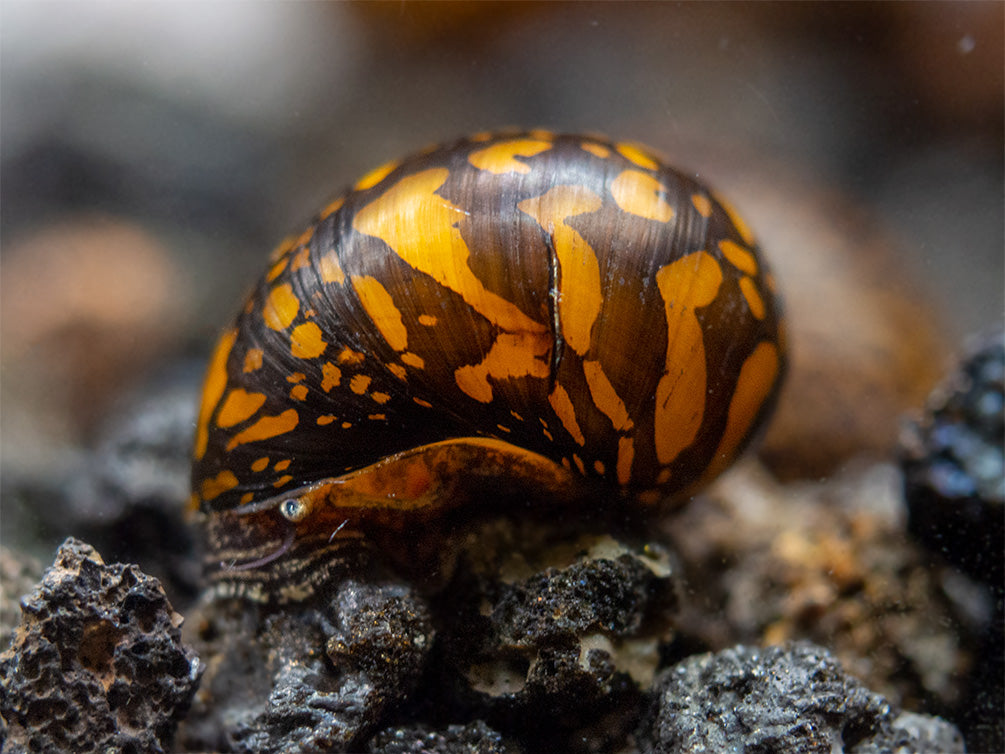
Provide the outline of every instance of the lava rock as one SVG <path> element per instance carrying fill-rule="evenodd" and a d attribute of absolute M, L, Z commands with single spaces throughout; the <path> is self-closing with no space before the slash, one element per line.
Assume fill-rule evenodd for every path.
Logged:
<path fill-rule="evenodd" d="M 740 646 L 717 653 L 695 656 L 662 672 L 654 688 L 654 703 L 638 734 L 642 750 L 650 753 L 731 751 L 828 754 L 836 750 L 859 754 L 899 751 L 947 753 L 964 751 L 962 736 L 952 725 L 938 719 L 900 713 L 882 697 L 871 692 L 847 674 L 826 650 L 807 643 L 795 643 L 780 647 L 756 648 Z"/>
<path fill-rule="evenodd" d="M 0 656 L 0 713 L 8 724 L 6 750 L 97 752 L 113 751 L 160 752 L 169 750 L 176 724 L 187 710 L 203 669 L 195 652 L 181 643 L 181 616 L 173 610 L 158 581 L 131 565 L 105 565 L 96 551 L 85 543 L 69 538 L 60 548 L 53 566 L 47 570 L 40 585 L 22 601 L 22 620 L 10 648 Z"/>
<path fill-rule="evenodd" d="M 405 586 L 345 580 L 336 587 L 329 603 L 319 601 L 287 605 L 277 611 L 236 600 L 212 600 L 203 604 L 199 641 L 202 651 L 216 658 L 180 736 L 187 750 L 221 750 L 252 753 L 359 751 L 388 713 L 404 705 L 422 673 L 434 634 L 424 602 Z"/>
<path fill-rule="evenodd" d="M 925 417 L 905 428 L 901 438 L 906 497 L 909 509 L 909 529 L 919 540 L 976 579 L 1000 589 L 1005 575 L 1005 419 L 1005 343 L 1000 332 L 982 341 L 950 377 L 930 396 Z"/>
<path fill-rule="evenodd" d="M 565 565 L 545 568 L 518 579 L 505 579 L 505 572 L 460 578 L 442 596 L 436 612 L 447 617 L 434 665 L 442 674 L 441 688 L 450 689 L 450 700 L 441 705 L 449 710 L 458 706 L 470 717 L 482 718 L 530 750 L 606 750 L 622 742 L 637 718 L 642 692 L 650 683 L 659 661 L 658 644 L 670 635 L 669 623 L 676 604 L 676 581 L 669 568 L 603 536 Z"/>
<path fill-rule="evenodd" d="M 499 733 L 491 729 L 482 721 L 475 721 L 466 725 L 450 725 L 443 731 L 434 730 L 422 725 L 394 728 L 383 731 L 372 740 L 369 750 L 372 754 L 518 754 L 519 750 L 513 742 L 507 740 Z"/>

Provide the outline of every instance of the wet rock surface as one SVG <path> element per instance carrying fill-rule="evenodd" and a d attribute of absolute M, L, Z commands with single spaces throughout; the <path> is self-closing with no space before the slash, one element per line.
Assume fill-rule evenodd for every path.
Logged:
<path fill-rule="evenodd" d="M 823 754 L 839 751 L 860 754 L 899 751 L 942 753 L 964 752 L 963 739 L 953 726 L 940 720 L 902 713 L 882 697 L 871 692 L 844 671 L 829 652 L 806 642 L 760 649 L 740 646 L 712 654 L 695 656 L 661 673 L 655 684 L 653 709 L 639 730 L 643 751 L 656 753 L 745 751 Z"/>
<path fill-rule="evenodd" d="M 22 600 L 22 619 L 10 647 L 0 657 L 0 712 L 8 727 L 4 751 L 145 752 L 168 751 L 178 720 L 184 716 L 199 679 L 201 664 L 194 651 L 181 643 L 181 616 L 173 610 L 158 582 L 131 565 L 105 565 L 93 547 L 71 538 L 60 548 L 53 567 L 47 570 L 40 585 Z"/>

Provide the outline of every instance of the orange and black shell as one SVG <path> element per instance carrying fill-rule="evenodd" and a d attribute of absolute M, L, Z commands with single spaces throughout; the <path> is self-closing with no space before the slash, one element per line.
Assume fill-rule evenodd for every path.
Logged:
<path fill-rule="evenodd" d="M 380 167 L 323 210 L 307 230 L 282 242 L 233 326 L 224 332 L 211 359 L 196 430 L 192 503 L 206 512 L 226 511 L 292 495 L 411 449 L 456 438 L 481 437 L 542 456 L 571 475 L 622 490 L 643 503 L 685 495 L 720 472 L 741 450 L 774 401 L 784 364 L 779 306 L 770 274 L 746 224 L 702 183 L 666 166 L 644 148 L 592 137 L 535 132 L 477 135 Z"/>

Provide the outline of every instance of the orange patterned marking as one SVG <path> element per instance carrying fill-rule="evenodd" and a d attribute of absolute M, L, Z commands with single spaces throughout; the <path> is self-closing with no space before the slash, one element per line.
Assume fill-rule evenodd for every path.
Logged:
<path fill-rule="evenodd" d="M 634 440 L 631 436 L 619 438 L 616 468 L 616 474 L 619 482 L 622 486 L 626 486 L 630 482 L 632 465 L 634 460 Z"/>
<path fill-rule="evenodd" d="M 294 372 L 286 377 L 286 381 L 292 383 L 297 383 L 301 382 L 306 379 L 306 374 L 302 372 Z"/>
<path fill-rule="evenodd" d="M 389 346 L 396 351 L 402 351 L 407 347 L 408 339 L 407 329 L 403 323 L 401 313 L 395 305 L 391 296 L 383 285 L 375 278 L 367 276 L 353 276 L 352 283 L 354 288 L 358 295 L 365 310 Z"/>
<path fill-rule="evenodd" d="M 251 465 L 252 472 L 260 472 L 267 468 L 270 460 L 267 456 L 256 459 Z"/>
<path fill-rule="evenodd" d="M 523 162 L 516 160 L 516 156 L 531 157 L 549 149 L 552 145 L 551 141 L 523 139 L 515 139 L 496 143 L 483 149 L 472 152 L 469 156 L 468 160 L 475 168 L 497 174 L 511 173 L 526 174 L 530 172 L 530 167 Z"/>
<path fill-rule="evenodd" d="M 258 348 L 249 348 L 246 353 L 243 364 L 243 372 L 248 373 L 252 372 L 262 367 L 264 353 L 262 349 Z"/>
<path fill-rule="evenodd" d="M 344 347 L 337 357 L 338 362 L 342 364 L 360 364 L 366 359 L 363 353 L 354 351 L 348 347 Z"/>
<path fill-rule="evenodd" d="M 284 471 L 289 467 L 291 463 L 291 459 L 287 459 L 279 461 L 275 464 L 274 469 L 276 471 Z"/>
<path fill-rule="evenodd" d="M 665 187 L 655 178 L 638 170 L 625 170 L 618 175 L 611 184 L 610 188 L 615 201 L 622 210 L 630 214 L 644 218 L 661 222 L 667 222 L 674 217 L 674 210 L 662 196 L 665 192 Z"/>
<path fill-rule="evenodd" d="M 645 169 L 654 170 L 659 167 L 658 162 L 639 147 L 639 146 L 629 143 L 620 143 L 616 145 L 617 151 L 628 160 Z"/>
<path fill-rule="evenodd" d="M 348 429 L 352 427 L 352 423 L 347 421 L 343 421 L 340 426 L 344 429 Z"/>
<path fill-rule="evenodd" d="M 371 414 L 367 417 L 369 420 L 380 421 L 386 420 L 386 415 L 383 413 L 374 413 L 376 414 Z"/>
<path fill-rule="evenodd" d="M 280 243 L 270 252 L 269 259 L 270 262 L 274 262 L 278 260 L 293 248 L 296 242 L 296 236 L 290 235 L 282 239 Z"/>
<path fill-rule="evenodd" d="M 580 147 L 585 151 L 593 155 L 602 159 L 605 159 L 609 157 L 611 152 L 609 148 L 601 144 L 593 142 L 583 142 Z"/>
<path fill-rule="evenodd" d="M 730 240 L 726 239 L 719 242 L 718 245 L 719 249 L 730 263 L 741 271 L 749 275 L 756 275 L 758 267 L 756 259 L 751 251 L 742 247 Z"/>
<path fill-rule="evenodd" d="M 617 394 L 598 361 L 583 361 L 584 374 L 594 403 L 600 411 L 610 419 L 615 429 L 619 431 L 627 431 L 633 427 L 633 423 L 628 414 L 625 404 Z"/>
<path fill-rule="evenodd" d="M 664 267 L 657 272 L 656 280 L 665 304 L 668 340 L 665 373 L 657 385 L 654 435 L 657 458 L 664 465 L 674 460 L 681 451 L 693 442 L 702 424 L 705 408 L 707 381 L 703 333 L 695 312 L 696 308 L 708 305 L 715 299 L 722 281 L 721 269 L 715 258 L 700 250 Z"/>
<path fill-rule="evenodd" d="M 250 492 L 246 492 L 241 496 L 240 500 L 240 504 L 244 505 L 250 503 L 254 498 L 254 493 Z"/>
<path fill-rule="evenodd" d="M 273 487 L 278 488 L 284 486 L 290 482 L 294 478 L 290 475 L 285 475 L 280 477 L 273 482 Z"/>
<path fill-rule="evenodd" d="M 391 396 L 383 392 L 375 391 L 370 394 L 371 399 L 380 404 L 385 404 L 390 400 Z"/>
<path fill-rule="evenodd" d="M 381 181 L 397 167 L 399 163 L 398 161 L 390 161 L 364 175 L 354 186 L 354 190 L 361 191 L 373 187 Z"/>
<path fill-rule="evenodd" d="M 194 455 L 197 460 L 201 460 L 205 454 L 208 442 L 208 427 L 210 418 L 214 409 L 222 397 L 227 385 L 227 362 L 237 336 L 236 330 L 230 329 L 223 334 L 217 344 L 210 359 L 204 384 L 194 447 Z"/>
<path fill-rule="evenodd" d="M 239 445 L 282 435 L 295 429 L 299 422 L 298 412 L 293 409 L 289 409 L 276 416 L 263 416 L 249 427 L 236 435 L 228 443 L 225 449 L 229 452 Z"/>
<path fill-rule="evenodd" d="M 268 282 L 272 282 L 285 270 L 289 263 L 289 257 L 287 256 L 277 261 L 270 269 L 266 275 L 266 279 Z"/>
<path fill-rule="evenodd" d="M 603 462 L 598 459 L 594 461 L 593 467 L 595 472 L 602 477 L 604 475 L 606 470 Z"/>
<path fill-rule="evenodd" d="M 356 374 L 351 378 L 349 387 L 352 392 L 358 395 L 364 394 L 368 388 L 372 380 L 370 376 L 362 374 Z"/>
<path fill-rule="evenodd" d="M 497 428 L 502 431 L 506 433 L 510 433 L 513 431 L 512 430 L 504 425 L 497 423 Z"/>
<path fill-rule="evenodd" d="M 341 267 L 336 254 L 333 250 L 322 256 L 318 263 L 318 270 L 322 281 L 326 283 L 335 283 L 340 285 L 344 283 L 345 279 L 345 275 Z"/>
<path fill-rule="evenodd" d="M 601 290 L 599 265 L 595 252 L 583 238 L 565 221 L 570 217 L 595 211 L 602 206 L 601 198 L 588 190 L 573 186 L 560 185 L 553 188 L 542 196 L 529 199 L 517 204 L 520 210 L 534 219 L 551 235 L 559 264 L 558 285 L 558 310 L 562 335 L 577 354 L 584 355 L 589 348 L 592 327 L 600 311 L 603 299 Z"/>
<path fill-rule="evenodd" d="M 427 408 L 432 408 L 432 404 L 425 400 L 417 397 L 413 397 L 413 402 L 420 406 Z"/>
<path fill-rule="evenodd" d="M 697 194 L 692 194 L 691 199 L 692 204 L 698 213 L 703 217 L 707 219 L 711 216 L 712 208 L 711 201 L 707 196 L 695 193 Z"/>
<path fill-rule="evenodd" d="M 323 338 L 321 329 L 317 324 L 310 322 L 299 325 L 292 330 L 291 337 L 291 353 L 294 357 L 312 359 L 321 356 L 327 347 L 327 343 Z"/>
<path fill-rule="evenodd" d="M 341 369 L 330 362 L 327 362 L 322 365 L 322 381 L 321 386 L 324 392 L 328 392 L 334 387 L 339 386 L 341 379 Z"/>
<path fill-rule="evenodd" d="M 212 478 L 203 480 L 200 490 L 203 501 L 209 501 L 230 490 L 238 486 L 239 483 L 235 475 L 229 470 L 223 470 Z"/>
<path fill-rule="evenodd" d="M 585 476 L 586 472 L 584 463 L 582 459 L 578 455 L 574 453 L 572 456 L 573 461 L 580 474 Z"/>
<path fill-rule="evenodd" d="M 776 345 L 761 341 L 741 367 L 736 387 L 733 392 L 727 417 L 727 423 L 713 458 L 703 475 L 703 480 L 710 480 L 719 474 L 732 460 L 738 448 L 747 435 L 753 422 L 773 388 L 779 372 L 779 354 Z"/>
<path fill-rule="evenodd" d="M 739 283 L 739 286 L 743 295 L 747 302 L 751 312 L 756 319 L 761 320 L 765 317 L 765 304 L 756 287 L 756 285 L 752 279 L 748 277 L 742 277 Z"/>
<path fill-rule="evenodd" d="M 493 389 L 487 378 L 502 379 L 527 376 L 543 378 L 549 375 L 549 367 L 545 359 L 550 350 L 550 341 L 531 333 L 500 333 L 481 362 L 475 365 L 468 365 L 457 369 L 454 374 L 456 383 L 461 390 L 477 401 L 487 403 L 493 399 Z"/>
<path fill-rule="evenodd" d="M 422 314 L 418 318 L 419 323 L 425 326 L 431 327 L 436 325 L 438 321 L 437 317 L 430 315 L 426 314 Z"/>
<path fill-rule="evenodd" d="M 264 320 L 268 327 L 274 330 L 282 330 L 288 327 L 296 317 L 300 306 L 300 300 L 294 295 L 291 285 L 286 282 L 273 288 L 268 295 L 262 312 Z"/>
<path fill-rule="evenodd" d="M 452 204 L 435 193 L 447 179 L 449 172 L 446 168 L 431 168 L 403 178 L 369 204 L 359 210 L 353 220 L 353 227 L 361 233 L 381 239 L 401 258 L 415 269 L 429 275 L 443 286 L 459 294 L 466 303 L 500 329 L 512 332 L 546 333 L 546 326 L 533 320 L 512 303 L 486 289 L 469 267 L 470 252 L 457 227 L 457 222 L 468 214 L 465 210 Z M 414 232 L 421 227 L 422 233 Z"/>
<path fill-rule="evenodd" d="M 401 361 L 405 364 L 413 367 L 417 369 L 425 369 L 425 362 L 423 358 L 414 353 L 406 352 L 401 355 Z"/>
<path fill-rule="evenodd" d="M 407 371 L 402 364 L 391 363 L 386 365 L 387 370 L 400 380 L 405 381 L 407 378 Z"/>
<path fill-rule="evenodd" d="M 306 385 L 298 384 L 291 389 L 289 394 L 291 399 L 301 401 L 305 400 L 308 394 L 308 389 Z"/>
<path fill-rule="evenodd" d="M 291 271 L 297 271 L 309 265 L 310 261 L 310 252 L 309 248 L 304 248 L 299 251 L 293 259 L 290 266 Z"/>
<path fill-rule="evenodd" d="M 244 421 L 256 413 L 266 401 L 266 396 L 262 393 L 251 393 L 239 388 L 231 391 L 227 396 L 217 416 L 216 422 L 219 427 L 227 428 Z"/>
<path fill-rule="evenodd" d="M 339 197 L 324 207 L 320 214 L 319 219 L 322 220 L 326 219 L 337 211 L 343 206 L 346 197 Z"/>
<path fill-rule="evenodd" d="M 325 426 L 332 423 L 336 420 L 335 416 L 331 414 L 326 414 L 318 417 L 316 421 L 317 425 L 321 426 Z"/>
<path fill-rule="evenodd" d="M 568 393 L 562 385 L 556 384 L 554 389 L 549 396 L 549 402 L 566 430 L 573 438 L 576 443 L 581 446 L 585 445 L 585 438 L 578 424 L 575 414 L 575 410 Z"/>

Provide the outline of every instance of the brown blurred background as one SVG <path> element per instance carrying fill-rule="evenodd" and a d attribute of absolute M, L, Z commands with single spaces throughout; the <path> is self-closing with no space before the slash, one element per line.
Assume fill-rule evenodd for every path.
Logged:
<path fill-rule="evenodd" d="M 306 222 L 322 203 L 364 170 L 429 143 L 504 124 L 599 132 L 649 144 L 731 194 L 778 188 L 773 209 L 752 222 L 765 239 L 799 203 L 825 196 L 862 211 L 903 249 L 888 278 L 862 283 L 897 290 L 901 276 L 922 281 L 915 305 L 932 313 L 952 341 L 1002 320 L 1003 300 L 1003 14 L 1002 3 L 431 3 L 57 2 L 6 0 L 0 6 L 0 188 L 2 192 L 0 434 L 4 474 L 44 474 L 63 463 L 128 386 L 185 356 L 203 357 L 279 238 Z M 860 230 L 848 219 L 849 238 Z"/>

